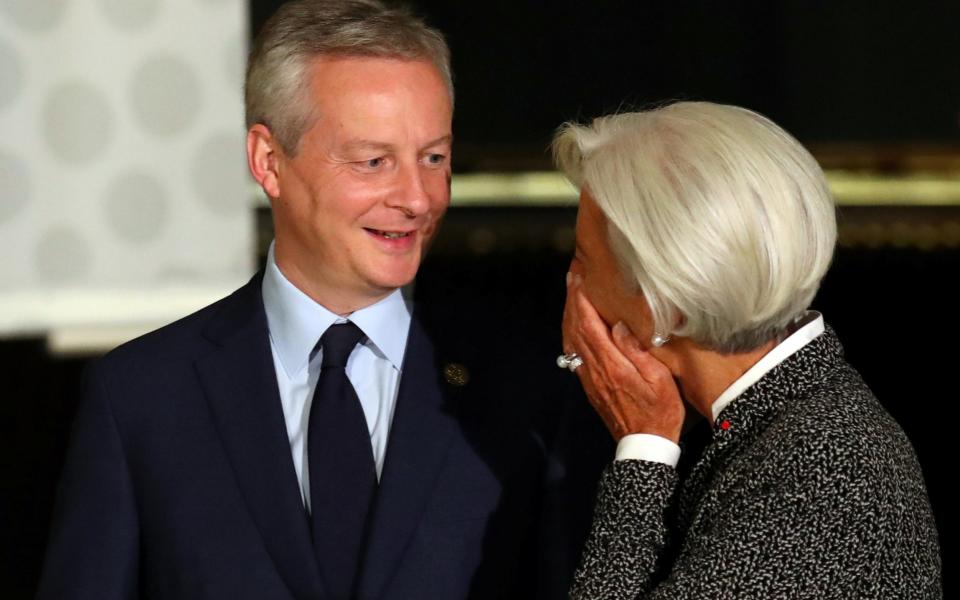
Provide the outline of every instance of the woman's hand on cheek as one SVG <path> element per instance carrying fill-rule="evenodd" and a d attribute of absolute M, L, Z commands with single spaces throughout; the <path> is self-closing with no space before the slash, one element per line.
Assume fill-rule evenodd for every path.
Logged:
<path fill-rule="evenodd" d="M 672 375 L 668 368 L 642 348 L 624 323 L 620 322 L 610 331 L 582 290 L 580 277 L 568 276 L 567 296 L 563 324 L 564 352 L 577 352 L 584 361 L 576 372 L 590 401 L 616 440 L 633 433 L 647 433 L 678 441 L 684 417 L 684 407 Z"/>

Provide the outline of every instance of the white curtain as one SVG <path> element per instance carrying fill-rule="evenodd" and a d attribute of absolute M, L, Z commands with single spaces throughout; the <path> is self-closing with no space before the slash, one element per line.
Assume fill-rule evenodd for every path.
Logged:
<path fill-rule="evenodd" d="M 243 152 L 242 86 L 247 34 L 247 5 L 243 0 L 0 0 L 0 336 L 44 333 L 54 329 L 157 325 L 216 298 L 242 282 L 253 270 L 253 196 Z"/>

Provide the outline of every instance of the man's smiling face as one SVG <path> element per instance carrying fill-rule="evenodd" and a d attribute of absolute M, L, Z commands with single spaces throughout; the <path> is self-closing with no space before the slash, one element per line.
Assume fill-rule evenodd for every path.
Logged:
<path fill-rule="evenodd" d="M 293 157 L 278 151 L 277 197 L 272 199 L 276 236 L 276 260 L 284 274 L 311 296 L 341 313 L 368 305 L 411 281 L 449 203 L 452 105 L 448 89 L 436 68 L 430 61 L 358 57 L 318 57 L 311 62 L 307 72 L 310 83 L 308 95 L 316 114 L 310 128 L 303 134 Z M 339 300 L 323 302 L 331 294 Z"/>

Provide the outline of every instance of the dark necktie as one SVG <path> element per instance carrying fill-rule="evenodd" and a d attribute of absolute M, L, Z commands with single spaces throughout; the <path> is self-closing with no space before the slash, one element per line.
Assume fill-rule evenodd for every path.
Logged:
<path fill-rule="evenodd" d="M 313 541 L 320 568 L 331 597 L 337 600 L 351 598 L 354 592 L 365 542 L 366 524 L 377 486 L 377 480 L 369 433 L 364 414 L 355 391 L 345 372 L 348 357 L 363 334 L 357 326 L 349 322 L 330 326 L 321 338 L 322 364 L 310 411 L 308 426 L 308 453 Z"/>

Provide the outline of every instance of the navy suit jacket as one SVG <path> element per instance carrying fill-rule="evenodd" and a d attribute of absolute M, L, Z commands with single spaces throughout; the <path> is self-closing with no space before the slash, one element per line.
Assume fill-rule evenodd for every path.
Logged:
<path fill-rule="evenodd" d="M 59 490 L 39 598 L 108 600 L 113 598 L 328 599 L 312 548 L 308 524 L 290 454 L 257 276 L 234 294 L 186 318 L 118 348 L 90 366 Z M 394 599 L 525 597 L 534 595 L 546 434 L 552 428 L 555 398 L 548 381 L 558 370 L 541 357 L 542 373 L 517 362 L 525 341 L 511 338 L 507 328 L 476 337 L 471 331 L 489 326 L 460 312 L 458 323 L 418 308 L 412 322 L 397 402 L 358 597 Z M 495 351 L 476 341 L 482 338 L 496 341 Z"/>

